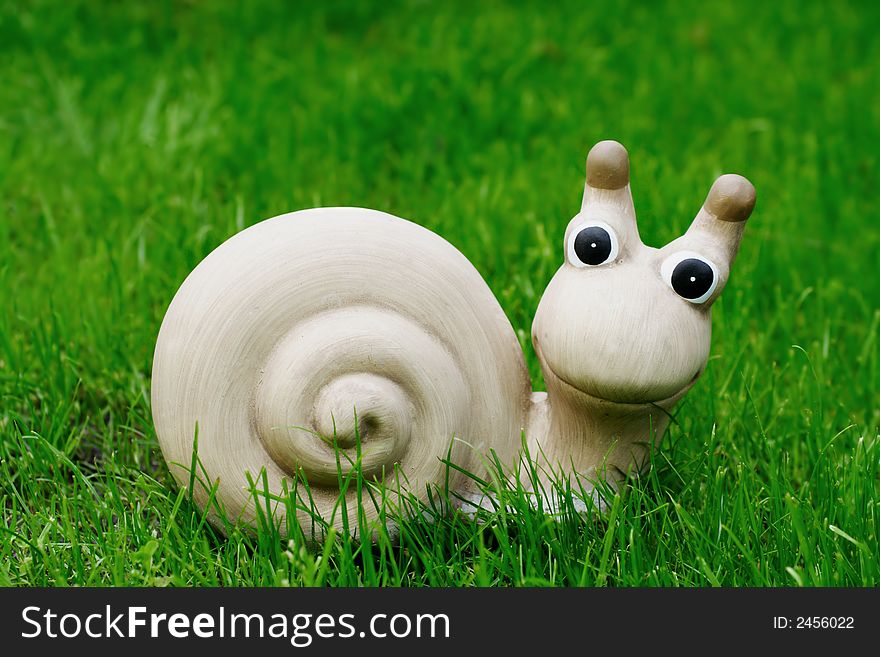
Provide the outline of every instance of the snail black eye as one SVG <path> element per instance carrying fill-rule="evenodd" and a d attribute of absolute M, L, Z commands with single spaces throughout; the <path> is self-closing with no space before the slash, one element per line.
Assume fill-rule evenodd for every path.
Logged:
<path fill-rule="evenodd" d="M 702 296 L 711 288 L 714 281 L 714 272 L 708 264 L 695 258 L 688 258 L 680 262 L 673 271 L 671 279 L 672 286 L 676 293 L 686 299 L 691 300 L 697 299 Z"/>
<path fill-rule="evenodd" d="M 606 261 L 612 250 L 612 245 L 611 238 L 608 232 L 602 228 L 597 226 L 593 226 L 584 229 L 579 232 L 575 239 L 575 252 L 579 259 L 586 264 L 593 265 L 599 265 Z"/>
<path fill-rule="evenodd" d="M 671 288 L 682 298 L 696 304 L 700 304 L 706 301 L 711 297 L 717 286 L 719 277 L 717 268 L 709 260 L 690 252 L 680 252 L 666 259 L 661 268 L 661 274 Z"/>
<path fill-rule="evenodd" d="M 601 265 L 614 260 L 618 253 L 618 244 L 616 236 L 610 226 L 600 222 L 594 222 L 573 231 L 569 246 L 569 262 L 578 267 Z"/>

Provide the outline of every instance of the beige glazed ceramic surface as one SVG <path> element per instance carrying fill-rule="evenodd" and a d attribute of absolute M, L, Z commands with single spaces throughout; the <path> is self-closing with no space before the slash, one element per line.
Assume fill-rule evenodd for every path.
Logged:
<path fill-rule="evenodd" d="M 523 436 L 544 477 L 577 476 L 588 486 L 599 476 L 613 482 L 646 463 L 647 451 L 665 431 L 668 411 L 701 375 L 709 354 L 711 305 L 723 289 L 756 195 L 750 182 L 734 174 L 718 178 L 687 234 L 659 250 L 640 242 L 629 186 L 629 163 L 624 147 L 608 140 L 590 150 L 582 209 L 569 223 L 560 250 L 564 262 L 544 293 L 531 331 L 544 374 L 548 392 L 534 393 L 515 334 L 489 287 L 465 257 L 441 237 L 413 223 L 381 212 L 357 208 L 323 208 L 294 212 L 258 223 L 227 240 L 195 268 L 174 297 L 160 329 L 153 365 L 152 404 L 155 425 L 164 455 L 180 485 L 188 486 L 197 426 L 200 478 L 216 486 L 216 495 L 231 521 L 255 524 L 255 501 L 247 478 L 265 483 L 271 493 L 281 494 L 297 471 L 306 477 L 317 512 L 337 528 L 342 526 L 338 484 L 357 460 L 365 477 L 386 488 L 426 496 L 426 487 L 446 485 L 468 497 L 472 481 L 444 465 L 447 460 L 470 472 L 484 475 L 491 450 L 513 471 L 519 462 Z M 352 491 L 345 501 L 350 522 L 356 525 L 357 501 Z M 203 507 L 208 501 L 207 486 L 195 486 L 196 499 Z M 377 514 L 369 502 L 361 507 L 368 518 Z M 304 510 L 299 523 L 312 522 Z"/>

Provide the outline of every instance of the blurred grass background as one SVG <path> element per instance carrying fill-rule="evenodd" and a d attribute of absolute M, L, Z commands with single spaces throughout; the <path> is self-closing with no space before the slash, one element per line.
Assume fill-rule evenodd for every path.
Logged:
<path fill-rule="evenodd" d="M 350 584 L 875 585 L 880 577 L 878 538 L 880 233 L 877 199 L 880 122 L 880 10 L 873 2 L 527 2 L 0 2 L 0 537 L 0 582 L 8 584 Z M 654 471 L 622 496 L 612 516 L 554 524 L 536 515 L 474 525 L 456 520 L 407 529 L 402 547 L 331 545 L 322 558 L 263 536 L 219 536 L 171 483 L 149 419 L 151 353 L 162 316 L 178 285 L 201 258 L 231 234 L 266 217 L 315 205 L 364 205 L 412 219 L 447 237 L 483 272 L 521 338 L 538 388 L 542 384 L 527 334 L 541 292 L 562 259 L 562 229 L 579 207 L 585 154 L 593 142 L 615 138 L 630 149 L 635 202 L 644 241 L 657 247 L 684 232 L 717 174 L 732 170 L 752 179 L 759 197 L 727 290 L 715 306 L 713 354 L 706 376 L 682 403 Z"/>

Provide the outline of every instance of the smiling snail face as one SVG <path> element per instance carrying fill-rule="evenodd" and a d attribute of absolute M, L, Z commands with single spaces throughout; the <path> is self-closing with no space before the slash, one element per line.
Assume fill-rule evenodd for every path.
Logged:
<path fill-rule="evenodd" d="M 585 190 L 581 210 L 568 224 L 564 242 L 564 263 L 551 281 L 539 305 L 532 331 L 534 344 L 549 386 L 565 384 L 596 399 L 629 404 L 675 402 L 702 373 L 708 358 L 711 331 L 710 308 L 723 289 L 746 222 L 755 204 L 755 188 L 742 176 L 729 174 L 718 177 L 687 233 L 659 250 L 645 245 L 640 240 L 630 191 L 628 154 L 622 145 L 611 140 L 598 143 L 587 156 Z"/>

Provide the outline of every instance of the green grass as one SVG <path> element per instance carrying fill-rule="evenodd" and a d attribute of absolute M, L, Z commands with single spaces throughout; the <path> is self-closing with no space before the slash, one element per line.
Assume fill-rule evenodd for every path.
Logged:
<path fill-rule="evenodd" d="M 880 115 L 880 11 L 874 3 L 739 2 L 453 3 L 0 2 L 0 583 L 19 585 L 304 585 L 877 585 L 880 580 L 880 369 L 880 211 L 878 207 Z M 712 358 L 706 375 L 680 406 L 652 471 L 629 487 L 605 515 L 550 521 L 510 493 L 510 505 L 479 524 L 456 518 L 403 521 L 399 547 L 384 539 L 360 546 L 336 537 L 318 554 L 280 540 L 273 531 L 221 536 L 172 482 L 157 446 L 148 408 L 152 350 L 163 313 L 181 280 L 212 248 L 243 227 L 278 213 L 318 205 L 357 205 L 380 209 L 424 223 L 459 247 L 485 276 L 522 339 L 537 387 L 542 384 L 527 333 L 542 290 L 562 259 L 561 231 L 579 206 L 585 153 L 596 140 L 615 138 L 630 148 L 635 201 L 644 241 L 657 246 L 682 234 L 718 173 L 745 173 L 758 188 L 758 201 L 727 289 L 715 308 Z"/>

